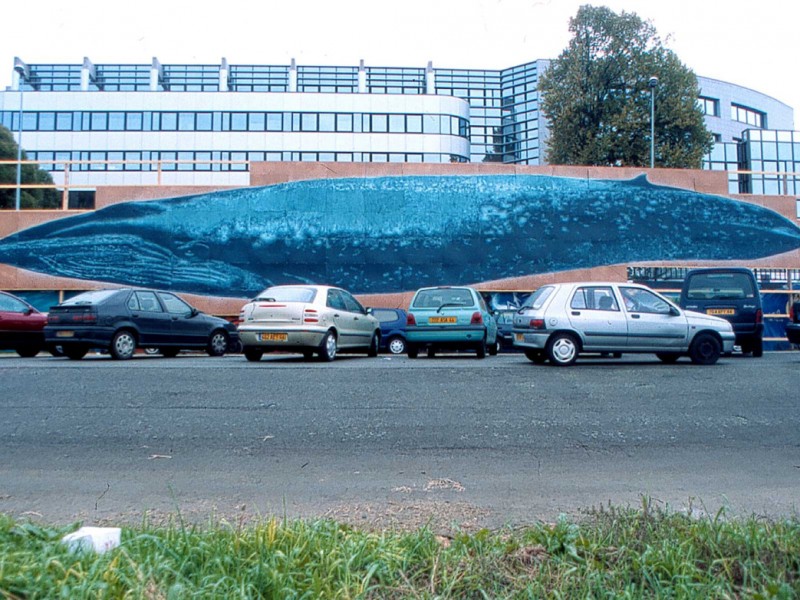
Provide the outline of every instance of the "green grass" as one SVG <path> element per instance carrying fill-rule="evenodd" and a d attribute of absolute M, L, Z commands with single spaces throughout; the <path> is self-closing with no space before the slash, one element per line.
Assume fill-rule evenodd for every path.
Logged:
<path fill-rule="evenodd" d="M 71 553 L 58 540 L 77 527 L 57 528 L 22 522 L 0 515 L 0 598 L 129 598 L 156 599 L 191 598 L 426 598 L 800 598 L 800 521 L 796 518 L 778 520 L 725 518 L 724 512 L 706 519 L 655 509 L 646 501 L 640 510 L 609 508 L 593 511 L 574 523 L 562 517 L 557 523 L 442 537 L 425 528 L 413 532 L 360 530 L 331 521 L 297 521 L 265 520 L 246 527 L 219 522 L 189 527 L 178 521 L 169 526 L 144 525 L 123 529 L 122 546 L 105 554 Z"/>

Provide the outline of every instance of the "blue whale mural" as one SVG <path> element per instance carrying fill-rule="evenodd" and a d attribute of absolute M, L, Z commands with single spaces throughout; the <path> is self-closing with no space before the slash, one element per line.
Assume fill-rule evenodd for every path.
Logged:
<path fill-rule="evenodd" d="M 128 202 L 29 228 L 0 240 L 0 262 L 33 271 L 72 278 L 154 287 L 201 294 L 249 297 L 270 284 L 308 282 L 339 284 L 357 293 L 383 293 L 411 290 L 431 284 L 463 284 L 535 274 L 629 262 L 664 260 L 743 260 L 769 256 L 800 248 L 800 229 L 788 219 L 762 207 L 717 196 L 650 184 L 643 176 L 630 181 L 577 179 L 534 175 L 416 176 L 314 180 L 222 191 L 163 200 Z"/>

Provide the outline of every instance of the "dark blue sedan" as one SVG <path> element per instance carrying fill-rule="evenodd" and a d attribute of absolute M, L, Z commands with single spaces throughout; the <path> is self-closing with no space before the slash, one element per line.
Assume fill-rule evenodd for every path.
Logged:
<path fill-rule="evenodd" d="M 171 292 L 143 289 L 114 289 L 85 292 L 51 308 L 44 332 L 46 345 L 51 348 L 60 347 L 64 355 L 75 360 L 83 358 L 90 349 L 107 350 L 114 359 L 130 359 L 137 348 L 156 347 L 164 357 L 175 357 L 181 349 L 200 349 L 212 356 L 222 356 L 229 348 L 238 344 L 238 334 L 234 325 L 223 319 L 202 313 Z"/>

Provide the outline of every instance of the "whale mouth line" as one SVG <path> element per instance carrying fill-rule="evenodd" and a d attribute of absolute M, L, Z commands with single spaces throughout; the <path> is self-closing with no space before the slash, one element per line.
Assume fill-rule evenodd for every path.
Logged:
<path fill-rule="evenodd" d="M 90 213 L 66 217 L 38 225 L 0 239 L 0 262 L 31 271 L 84 280 L 147 286 L 208 295 L 248 297 L 272 283 L 325 282 L 340 285 L 358 293 L 399 292 L 427 285 L 477 283 L 562 271 L 647 261 L 751 260 L 800 249 L 800 227 L 765 207 L 723 197 L 651 184 L 641 177 L 632 181 L 574 179 L 541 175 L 497 176 L 415 176 L 298 181 L 257 188 L 241 188 L 160 200 L 122 202 Z"/>

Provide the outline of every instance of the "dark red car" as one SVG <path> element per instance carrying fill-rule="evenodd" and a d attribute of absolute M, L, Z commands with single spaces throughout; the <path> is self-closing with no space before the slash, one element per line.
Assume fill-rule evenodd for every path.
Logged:
<path fill-rule="evenodd" d="M 33 357 L 45 348 L 43 329 L 47 321 L 47 315 L 40 312 L 23 300 L 9 293 L 0 291 L 0 349 L 11 349 L 17 352 L 21 357 Z"/>

